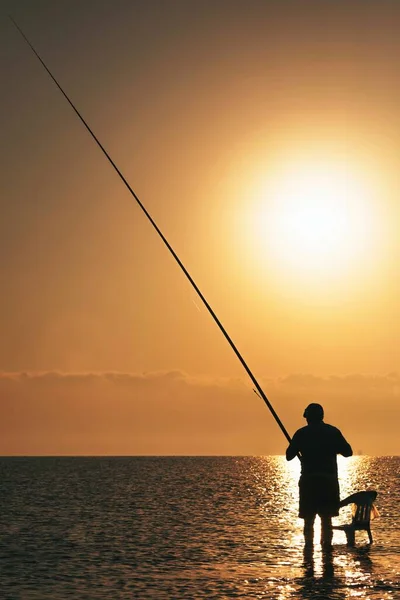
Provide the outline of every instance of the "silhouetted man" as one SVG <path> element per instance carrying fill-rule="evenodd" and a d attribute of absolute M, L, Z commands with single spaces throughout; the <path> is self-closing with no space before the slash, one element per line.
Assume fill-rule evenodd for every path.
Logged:
<path fill-rule="evenodd" d="M 313 539 L 315 516 L 319 515 L 321 519 L 321 544 L 325 547 L 330 547 L 332 539 L 332 517 L 339 515 L 339 486 L 337 468 L 337 453 L 347 457 L 352 456 L 352 448 L 345 439 L 339 429 L 323 422 L 324 414 L 323 407 L 318 404 L 310 404 L 305 410 L 303 415 L 308 425 L 296 431 L 289 446 L 286 451 L 286 458 L 289 462 L 299 453 L 301 457 L 301 474 L 299 482 L 299 517 L 304 519 L 304 535 L 306 547 L 312 545 Z"/>

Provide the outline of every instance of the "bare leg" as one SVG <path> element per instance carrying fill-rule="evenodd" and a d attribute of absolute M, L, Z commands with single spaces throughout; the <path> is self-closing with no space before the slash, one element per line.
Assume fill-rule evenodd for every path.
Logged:
<path fill-rule="evenodd" d="M 303 529 L 305 545 L 309 547 L 313 545 L 314 529 L 314 527 L 315 515 L 312 516 L 304 518 L 304 529 Z"/>
<path fill-rule="evenodd" d="M 331 547 L 333 531 L 332 530 L 332 521 L 330 516 L 321 516 L 321 545 L 325 547 Z"/>

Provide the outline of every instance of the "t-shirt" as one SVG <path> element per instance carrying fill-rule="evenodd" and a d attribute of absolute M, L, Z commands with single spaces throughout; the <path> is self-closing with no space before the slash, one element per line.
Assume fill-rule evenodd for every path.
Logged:
<path fill-rule="evenodd" d="M 341 454 L 345 456 L 352 456 L 352 451 L 351 447 L 345 439 L 339 429 L 323 422 L 319 422 L 310 424 L 296 431 L 288 448 L 286 454 L 289 461 L 298 453 L 301 455 L 302 475 L 330 475 L 337 476 L 337 454 Z"/>

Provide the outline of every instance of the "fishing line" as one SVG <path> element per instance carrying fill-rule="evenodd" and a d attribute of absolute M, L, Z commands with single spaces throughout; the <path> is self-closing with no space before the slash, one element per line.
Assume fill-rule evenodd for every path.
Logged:
<path fill-rule="evenodd" d="M 159 228 L 111 157 L 98 139 L 81 114 L 70 99 L 26 36 L 13 18 L 9 15 L 10 20 L 29 46 L 44 68 L 72 108 L 116 172 L 160 237 L 168 249 L 195 290 L 232 349 L 242 365 L 257 390 L 258 394 L 264 401 L 284 435 L 290 444 L 291 439 L 285 427 L 253 374 L 234 343 L 206 299 L 189 273 Z"/>

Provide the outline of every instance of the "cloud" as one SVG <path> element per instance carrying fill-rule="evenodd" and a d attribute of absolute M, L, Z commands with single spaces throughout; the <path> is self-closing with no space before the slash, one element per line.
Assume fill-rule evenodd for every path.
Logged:
<path fill-rule="evenodd" d="M 279 380 L 281 386 L 285 388 L 294 388 L 296 392 L 300 389 L 315 390 L 321 391 L 325 394 L 335 393 L 340 390 L 346 393 L 362 392 L 367 394 L 379 392 L 391 393 L 394 396 L 399 396 L 400 386 L 400 376 L 396 373 L 391 373 L 383 376 L 371 375 L 353 374 L 342 376 L 317 377 L 309 374 L 300 374 L 290 375 Z"/>
<path fill-rule="evenodd" d="M 86 373 L 36 372 L 0 373 L 0 454 L 278 454 L 284 451 L 286 442 L 268 410 L 252 391 L 251 382 L 239 379 L 196 376 L 178 370 L 145 373 L 91 372 Z M 355 374 L 342 376 L 319 377 L 311 374 L 293 374 L 277 379 L 263 378 L 260 382 L 274 408 L 290 433 L 304 424 L 301 415 L 306 404 L 317 400 L 324 405 L 327 421 L 340 427 L 355 449 L 372 454 L 397 454 L 397 426 L 399 415 L 400 376 L 394 372 L 383 376 Z"/>

